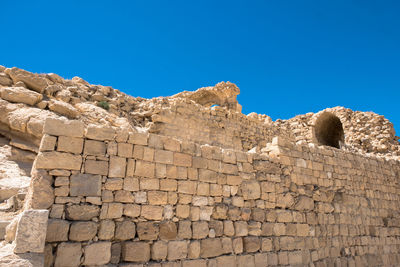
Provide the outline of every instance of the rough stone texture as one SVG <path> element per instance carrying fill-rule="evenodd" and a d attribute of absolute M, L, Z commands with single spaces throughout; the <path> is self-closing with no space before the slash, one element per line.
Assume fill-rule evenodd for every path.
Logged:
<path fill-rule="evenodd" d="M 84 125 L 81 121 L 75 120 L 63 120 L 59 119 L 47 118 L 44 124 L 43 133 L 46 133 L 50 135 L 61 136 L 79 137 L 83 137 L 84 133 Z"/>
<path fill-rule="evenodd" d="M 5 87 L 0 89 L 0 97 L 4 99 L 5 100 L 16 103 L 24 103 L 32 106 L 42 100 L 43 96 L 40 94 L 24 88 L 22 87 L 17 87 L 9 88 Z"/>
<path fill-rule="evenodd" d="M 78 243 L 64 242 L 58 245 L 56 255 L 54 267 L 75 267 L 80 266 L 80 261 L 82 253 L 81 243 Z"/>
<path fill-rule="evenodd" d="M 104 265 L 110 262 L 111 258 L 111 242 L 98 242 L 89 245 L 85 247 L 84 252 L 84 258 L 83 265 Z"/>
<path fill-rule="evenodd" d="M 27 210 L 22 213 L 17 226 L 15 238 L 15 244 L 14 253 L 23 253 L 30 252 L 43 253 L 45 244 L 48 215 L 49 214 L 48 210 Z"/>
<path fill-rule="evenodd" d="M 83 174 L 78 174 L 76 175 L 72 175 L 70 179 L 70 195 L 73 196 L 101 196 L 101 176 L 97 175 Z"/>
<path fill-rule="evenodd" d="M 69 238 L 69 240 L 76 241 L 85 241 L 90 240 L 96 235 L 97 231 L 97 223 L 93 222 L 73 222 L 70 227 Z"/>
<path fill-rule="evenodd" d="M 59 169 L 76 170 L 80 170 L 82 162 L 82 157 L 79 155 L 73 155 L 68 153 L 60 152 L 40 152 L 37 157 L 36 160 L 36 168 L 41 169 Z"/>
<path fill-rule="evenodd" d="M 49 219 L 48 222 L 47 227 L 46 242 L 53 242 L 68 241 L 68 237 L 69 227 L 70 223 L 68 221 L 56 219 Z"/>
<path fill-rule="evenodd" d="M 122 257 L 124 261 L 131 262 L 146 262 L 150 260 L 150 246 L 148 243 L 142 242 L 124 242 L 122 248 Z"/>

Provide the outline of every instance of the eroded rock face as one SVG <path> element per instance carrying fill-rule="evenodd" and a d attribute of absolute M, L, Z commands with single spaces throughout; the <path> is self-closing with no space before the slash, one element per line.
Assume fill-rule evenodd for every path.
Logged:
<path fill-rule="evenodd" d="M 209 107 L 216 105 L 227 108 L 234 111 L 241 112 L 241 106 L 237 101 L 237 97 L 240 93 L 239 88 L 235 84 L 228 82 L 221 82 L 212 87 L 204 87 L 197 90 L 193 92 L 186 91 L 175 95 L 172 97 L 176 97 L 185 98 L 191 100 L 199 104 L 204 106 Z"/>

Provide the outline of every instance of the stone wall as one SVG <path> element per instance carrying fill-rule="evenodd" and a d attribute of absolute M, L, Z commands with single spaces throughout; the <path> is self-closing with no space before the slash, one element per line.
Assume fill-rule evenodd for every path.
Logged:
<path fill-rule="evenodd" d="M 45 249 L 47 266 L 72 266 L 129 263 L 159 266 L 259 266 L 275 265 L 288 266 L 391 266 L 400 262 L 399 162 L 364 156 L 327 147 L 299 146 L 277 137 L 259 154 L 223 149 L 218 147 L 179 141 L 170 137 L 134 132 L 116 132 L 112 128 L 86 127 L 79 120 L 66 125 L 61 121 L 49 118 L 44 125 L 44 134 L 36 161 L 31 189 L 27 197 L 26 208 L 50 209 Z"/>

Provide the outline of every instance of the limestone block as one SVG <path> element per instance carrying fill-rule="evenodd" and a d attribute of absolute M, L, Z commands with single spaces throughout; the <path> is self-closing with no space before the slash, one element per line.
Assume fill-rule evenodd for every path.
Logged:
<path fill-rule="evenodd" d="M 223 237 L 222 239 L 221 237 L 222 250 L 223 248 L 223 254 L 232 254 L 233 252 L 232 239 L 227 237 Z"/>
<path fill-rule="evenodd" d="M 173 179 L 164 179 L 160 180 L 160 190 L 167 191 L 176 191 L 177 189 L 177 181 Z"/>
<path fill-rule="evenodd" d="M 234 255 L 230 256 L 225 256 L 217 257 L 217 266 L 230 267 L 236 266 L 236 262 L 235 257 Z M 260 267 L 262 266 L 264 265 L 260 265 Z"/>
<path fill-rule="evenodd" d="M 106 151 L 106 145 L 104 142 L 92 140 L 85 140 L 84 150 L 84 154 L 87 155 L 92 155 L 101 156 L 105 155 Z"/>
<path fill-rule="evenodd" d="M 224 220 L 223 223 L 224 235 L 227 236 L 233 236 L 235 234 L 234 225 L 232 221 L 230 221 Z"/>
<path fill-rule="evenodd" d="M 99 225 L 98 236 L 100 240 L 110 240 L 114 237 L 115 229 L 115 224 L 113 220 L 101 220 Z"/>
<path fill-rule="evenodd" d="M 257 181 L 245 181 L 241 184 L 240 189 L 242 190 L 243 198 L 246 200 L 252 199 L 256 199 L 260 198 L 261 194 L 261 190 L 260 185 Z"/>
<path fill-rule="evenodd" d="M 173 156 L 173 161 L 174 165 L 179 166 L 187 167 L 191 167 L 192 165 L 192 156 L 187 154 L 181 153 L 179 153 L 175 152 Z"/>
<path fill-rule="evenodd" d="M 155 177 L 155 165 L 156 164 L 148 162 L 139 160 L 137 162 L 136 160 L 135 175 L 137 176 L 141 176 L 151 178 Z"/>
<path fill-rule="evenodd" d="M 167 221 L 160 224 L 160 231 L 159 236 L 161 240 L 172 240 L 176 239 L 177 233 L 177 227 L 175 223 L 171 221 Z"/>
<path fill-rule="evenodd" d="M 135 237 L 136 231 L 136 227 L 134 222 L 127 220 L 124 221 L 116 223 L 115 238 L 117 240 L 122 240 L 120 241 L 132 239 Z"/>
<path fill-rule="evenodd" d="M 0 89 L 0 97 L 10 102 L 27 104 L 32 106 L 41 101 L 43 96 L 40 94 L 27 89 L 23 87 L 4 87 Z"/>
<path fill-rule="evenodd" d="M 140 189 L 143 190 L 158 190 L 159 188 L 159 179 L 141 178 L 140 181 Z"/>
<path fill-rule="evenodd" d="M 86 138 L 91 139 L 103 141 L 106 140 L 113 140 L 115 136 L 116 132 L 115 131 L 112 127 L 102 126 L 92 124 L 87 127 L 87 128 L 85 136 Z"/>
<path fill-rule="evenodd" d="M 194 239 L 201 239 L 207 237 L 209 233 L 209 227 L 208 222 L 204 221 L 196 221 L 192 223 L 192 232 L 193 230 L 192 237 Z"/>
<path fill-rule="evenodd" d="M 70 180 L 70 196 L 101 196 L 101 176 L 99 175 L 86 174 L 78 173 L 80 174 L 71 175 Z"/>
<path fill-rule="evenodd" d="M 234 222 L 236 236 L 247 236 L 248 234 L 248 226 L 247 222 L 241 221 L 238 221 Z"/>
<path fill-rule="evenodd" d="M 124 179 L 123 189 L 127 191 L 139 191 L 139 180 L 138 178 L 128 177 Z"/>
<path fill-rule="evenodd" d="M 192 205 L 197 206 L 207 206 L 208 204 L 208 197 L 202 196 L 194 196 L 192 200 Z"/>
<path fill-rule="evenodd" d="M 110 158 L 109 177 L 125 177 L 126 171 L 126 158 L 123 158 L 115 156 L 111 156 Z"/>
<path fill-rule="evenodd" d="M 114 198 L 116 202 L 127 203 L 132 203 L 134 202 L 134 198 L 133 194 L 130 191 L 120 190 L 115 192 Z"/>
<path fill-rule="evenodd" d="M 72 119 L 77 118 L 79 114 L 78 110 L 70 104 L 66 103 L 67 102 L 60 101 L 53 99 L 52 98 L 49 102 L 48 106 L 50 110 L 65 116 Z"/>
<path fill-rule="evenodd" d="M 137 225 L 137 233 L 140 240 L 155 240 L 158 238 L 159 234 L 159 228 L 158 224 L 151 222 L 138 222 Z"/>
<path fill-rule="evenodd" d="M 69 177 L 67 176 L 60 176 L 56 177 L 56 178 L 54 182 L 54 186 L 69 186 Z M 53 175 L 52 173 L 51 175 Z"/>
<path fill-rule="evenodd" d="M 221 239 L 217 238 L 207 238 L 209 239 L 205 239 L 201 240 L 201 249 L 200 256 L 203 258 L 209 258 L 219 256 L 223 254 L 222 244 L 221 243 Z"/>
<path fill-rule="evenodd" d="M 14 252 L 17 253 L 33 252 L 42 253 L 44 252 L 46 233 L 48 218 L 49 210 L 26 210 L 19 216 L 21 216 L 17 225 L 15 237 L 15 243 Z"/>
<path fill-rule="evenodd" d="M 94 265 L 98 266 L 99 265 L 103 265 L 109 263 L 111 259 L 111 242 L 106 242 L 102 241 L 104 242 L 98 242 L 87 245 L 84 250 L 84 260 L 83 265 L 87 266 Z"/>
<path fill-rule="evenodd" d="M 86 160 L 85 163 L 85 173 L 92 174 L 107 175 L 108 173 L 108 161 L 92 160 Z"/>
<path fill-rule="evenodd" d="M 231 175 L 227 175 L 227 184 L 229 185 L 234 185 L 232 186 L 239 185 L 242 183 L 242 178 L 239 176 Z"/>
<path fill-rule="evenodd" d="M 73 222 L 70 227 L 69 238 L 69 240 L 74 241 L 79 241 L 79 242 L 91 240 L 93 238 L 94 238 L 97 232 L 97 226 L 98 226 L 96 222 L 88 221 L 81 221 L 77 222 Z"/>
<path fill-rule="evenodd" d="M 314 209 L 314 201 L 312 198 L 305 196 L 301 196 L 299 197 L 298 197 L 297 201 L 294 207 L 294 209 L 304 211 L 310 211 Z"/>
<path fill-rule="evenodd" d="M 93 205 L 82 204 L 80 205 L 73 205 L 67 206 L 66 211 L 66 218 L 70 220 L 79 220 L 83 221 L 90 220 L 95 217 L 99 216 L 100 210 L 101 209 L 97 206 Z"/>
<path fill-rule="evenodd" d="M 145 242 L 135 241 L 133 242 L 124 242 L 122 246 L 122 258 L 124 261 L 131 262 L 140 262 L 144 263 L 149 261 L 150 259 L 150 244 L 149 244 Z"/>
<path fill-rule="evenodd" d="M 166 205 L 167 203 L 167 192 L 157 191 L 148 191 L 147 195 L 149 204 L 154 205 Z"/>
<path fill-rule="evenodd" d="M 64 243 L 62 243 L 58 245 L 56 255 L 54 267 L 76 267 L 80 266 L 80 261 L 82 254 L 82 252 L 81 243 L 62 242 Z"/>
<path fill-rule="evenodd" d="M 189 243 L 188 250 L 188 258 L 193 259 L 199 258 L 200 256 L 200 242 L 198 241 L 193 241 Z"/>
<path fill-rule="evenodd" d="M 136 145 L 140 145 L 147 146 L 148 142 L 148 133 L 139 133 L 131 132 L 133 133 L 129 133 L 129 135 L 128 142 Z"/>
<path fill-rule="evenodd" d="M 57 169 L 76 170 L 80 170 L 82 162 L 82 157 L 79 155 L 73 155 L 68 153 L 58 152 L 53 151 L 51 152 L 40 152 L 37 157 L 35 163 L 36 161 L 35 165 L 37 169 Z"/>
<path fill-rule="evenodd" d="M 107 179 L 104 185 L 104 188 L 107 190 L 113 191 L 120 190 L 123 188 L 123 179 L 121 178 L 107 178 Z"/>
<path fill-rule="evenodd" d="M 130 177 L 134 176 L 136 161 L 134 159 L 128 158 L 127 164 L 126 175 L 128 177 Z"/>
<path fill-rule="evenodd" d="M 48 221 L 46 238 L 46 242 L 53 242 L 68 241 L 68 237 L 69 227 L 70 223 L 69 222 L 65 220 L 53 219 L 49 219 Z"/>
<path fill-rule="evenodd" d="M 40 151 L 52 151 L 56 148 L 55 147 L 57 141 L 57 138 L 53 136 L 46 134 L 43 135 L 40 145 L 39 150 Z"/>
<path fill-rule="evenodd" d="M 135 203 L 142 204 L 146 203 L 147 201 L 147 192 L 139 191 L 141 192 L 135 192 L 134 197 L 135 195 Z"/>
<path fill-rule="evenodd" d="M 166 259 L 167 255 L 168 247 L 168 243 L 163 241 L 156 241 L 158 242 L 154 242 L 151 248 L 151 256 L 152 260 L 161 261 Z"/>
<path fill-rule="evenodd" d="M 178 233 L 178 237 L 181 239 L 190 239 L 192 238 L 192 234 L 191 223 L 190 221 L 183 220 L 185 221 L 180 220 L 182 221 L 179 221 Z"/>
<path fill-rule="evenodd" d="M 190 194 L 196 194 L 197 184 L 196 182 L 192 181 L 178 181 L 178 191 L 179 193 Z"/>
<path fill-rule="evenodd" d="M 83 122 L 75 120 L 66 120 L 50 118 L 47 118 L 44 124 L 43 133 L 46 133 L 50 135 L 59 136 L 81 137 L 83 137 L 84 130 L 84 126 Z"/>
<path fill-rule="evenodd" d="M 123 204 L 121 203 L 104 203 L 101 208 L 100 220 L 101 219 L 112 219 L 121 218 L 123 213 Z"/>
<path fill-rule="evenodd" d="M 174 154 L 173 152 L 164 150 L 155 150 L 155 152 L 154 161 L 158 163 L 169 164 L 173 164 Z"/>
<path fill-rule="evenodd" d="M 34 170 L 31 174 L 32 177 L 27 199 L 26 204 L 25 202 L 26 207 L 30 207 L 33 209 L 47 209 L 53 204 L 54 200 L 54 192 L 52 184 L 52 178 L 45 172 L 38 169 L 35 173 Z"/>
<path fill-rule="evenodd" d="M 81 138 L 73 137 L 61 136 L 58 138 L 57 151 L 64 152 L 68 152 L 76 154 L 80 154 L 82 152 L 83 146 L 83 139 Z"/>
<path fill-rule="evenodd" d="M 217 172 L 206 169 L 199 169 L 199 180 L 204 182 L 213 183 L 217 183 L 217 179 L 218 177 Z"/>
<path fill-rule="evenodd" d="M 260 241 L 258 237 L 253 236 L 243 237 L 244 248 L 245 252 L 251 253 L 256 252 L 260 249 Z"/>
<path fill-rule="evenodd" d="M 187 248 L 188 246 L 186 241 L 172 241 L 168 242 L 168 260 L 171 261 L 176 260 L 183 259 L 187 257 Z"/>
<path fill-rule="evenodd" d="M 183 219 L 188 218 L 190 214 L 190 206 L 188 205 L 177 205 L 176 208 L 176 216 Z"/>
<path fill-rule="evenodd" d="M 57 204 L 53 204 L 51 208 L 50 215 L 49 217 L 51 218 L 55 218 L 60 219 L 62 217 L 64 210 L 64 205 Z"/>
<path fill-rule="evenodd" d="M 197 188 L 197 195 L 202 196 L 209 196 L 210 184 L 206 183 L 198 183 Z"/>
<path fill-rule="evenodd" d="M 132 157 L 133 149 L 133 145 L 128 143 L 118 143 L 118 155 L 119 157 L 123 157 L 127 158 Z"/>
<path fill-rule="evenodd" d="M 237 254 L 241 254 L 243 251 L 243 241 L 241 237 L 233 239 L 232 244 L 234 253 Z"/>

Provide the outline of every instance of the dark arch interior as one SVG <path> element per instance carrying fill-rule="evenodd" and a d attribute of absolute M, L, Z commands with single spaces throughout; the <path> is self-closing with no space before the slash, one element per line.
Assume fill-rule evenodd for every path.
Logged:
<path fill-rule="evenodd" d="M 333 147 L 340 148 L 340 142 L 344 143 L 344 133 L 342 124 L 339 118 L 331 113 L 327 112 L 322 114 L 317 120 L 315 124 L 315 136 L 319 144 Z"/>

